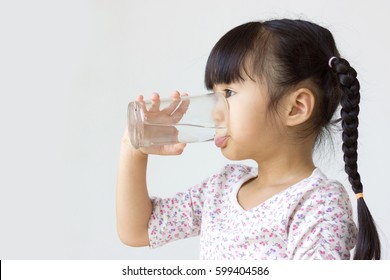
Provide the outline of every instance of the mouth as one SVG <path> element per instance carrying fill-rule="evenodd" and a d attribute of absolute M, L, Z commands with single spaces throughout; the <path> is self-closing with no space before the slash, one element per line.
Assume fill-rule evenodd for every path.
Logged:
<path fill-rule="evenodd" d="M 230 136 L 215 136 L 214 141 L 215 145 L 219 148 L 224 148 L 227 144 L 229 137 Z"/>

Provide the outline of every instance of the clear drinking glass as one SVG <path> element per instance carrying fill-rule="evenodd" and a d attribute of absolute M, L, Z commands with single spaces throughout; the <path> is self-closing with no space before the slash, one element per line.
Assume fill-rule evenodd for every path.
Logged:
<path fill-rule="evenodd" d="M 225 97 L 219 93 L 209 93 L 209 94 L 190 96 L 181 96 L 180 99 L 161 99 L 159 109 L 150 111 L 151 101 L 138 101 L 130 102 L 128 106 L 128 127 L 130 139 L 132 144 L 135 148 L 151 146 L 168 145 L 178 143 L 189 143 L 211 141 L 216 135 L 223 136 L 227 134 L 228 112 L 228 105 Z"/>

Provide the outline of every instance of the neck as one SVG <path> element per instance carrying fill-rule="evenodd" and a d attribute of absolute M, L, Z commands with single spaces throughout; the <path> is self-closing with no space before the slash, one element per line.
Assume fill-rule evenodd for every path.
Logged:
<path fill-rule="evenodd" d="M 260 186 L 272 186 L 291 185 L 301 180 L 310 176 L 315 168 L 312 158 L 312 153 L 311 149 L 308 149 L 306 145 L 293 145 L 289 146 L 279 147 L 276 153 L 272 153 L 272 157 L 259 159 L 255 159 L 258 165 L 259 175 L 257 179 L 257 184 Z"/>

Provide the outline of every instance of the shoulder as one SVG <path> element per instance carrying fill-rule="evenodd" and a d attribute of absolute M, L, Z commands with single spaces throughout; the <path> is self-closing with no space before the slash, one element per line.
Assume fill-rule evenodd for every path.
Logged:
<path fill-rule="evenodd" d="M 351 208 L 350 201 L 348 193 L 343 185 L 339 181 L 332 179 L 330 179 L 325 175 L 319 169 L 315 169 L 317 174 L 309 181 L 309 186 L 307 195 L 304 198 L 319 205 L 336 207 L 336 206 L 347 211 L 351 212 Z M 324 209 L 328 211 L 330 209 Z"/>
<path fill-rule="evenodd" d="M 289 218 L 291 225 L 296 228 L 303 225 L 304 226 L 310 225 L 309 228 L 316 224 L 326 223 L 330 222 L 334 224 L 344 224 L 348 227 L 352 227 L 354 223 L 353 221 L 352 208 L 349 196 L 343 185 L 339 181 L 327 178 L 318 168 L 315 172 L 314 176 L 309 177 L 304 184 L 291 200 L 289 205 L 290 209 Z"/>
<path fill-rule="evenodd" d="M 338 180 L 330 179 L 318 168 L 314 170 L 312 175 L 299 183 L 292 189 L 291 194 L 291 203 L 300 205 L 307 204 L 313 205 L 322 206 L 338 203 L 341 207 L 348 206 L 350 203 L 349 196 L 346 190 L 342 184 Z"/>
<path fill-rule="evenodd" d="M 353 219 L 351 203 L 347 192 L 342 184 L 338 181 L 327 178 L 318 168 L 313 175 L 307 179 L 290 203 L 289 221 L 288 223 L 290 248 L 296 247 L 293 251 L 296 258 L 333 258 L 340 259 L 349 258 L 349 250 L 353 249 L 356 235 L 356 227 Z"/>
<path fill-rule="evenodd" d="M 310 228 L 324 222 L 329 222 L 341 224 L 346 224 L 348 228 L 353 225 L 353 221 L 352 208 L 348 193 L 340 182 L 328 178 L 317 168 L 313 173 L 313 175 L 303 181 L 292 191 L 287 204 L 287 209 L 288 223 L 292 229 L 306 227 Z"/>

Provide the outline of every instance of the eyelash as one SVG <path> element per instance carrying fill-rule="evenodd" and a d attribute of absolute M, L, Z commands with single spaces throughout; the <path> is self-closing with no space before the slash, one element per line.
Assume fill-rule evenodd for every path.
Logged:
<path fill-rule="evenodd" d="M 228 98 L 234 95 L 236 93 L 230 89 L 226 89 L 224 90 L 225 98 Z"/>

